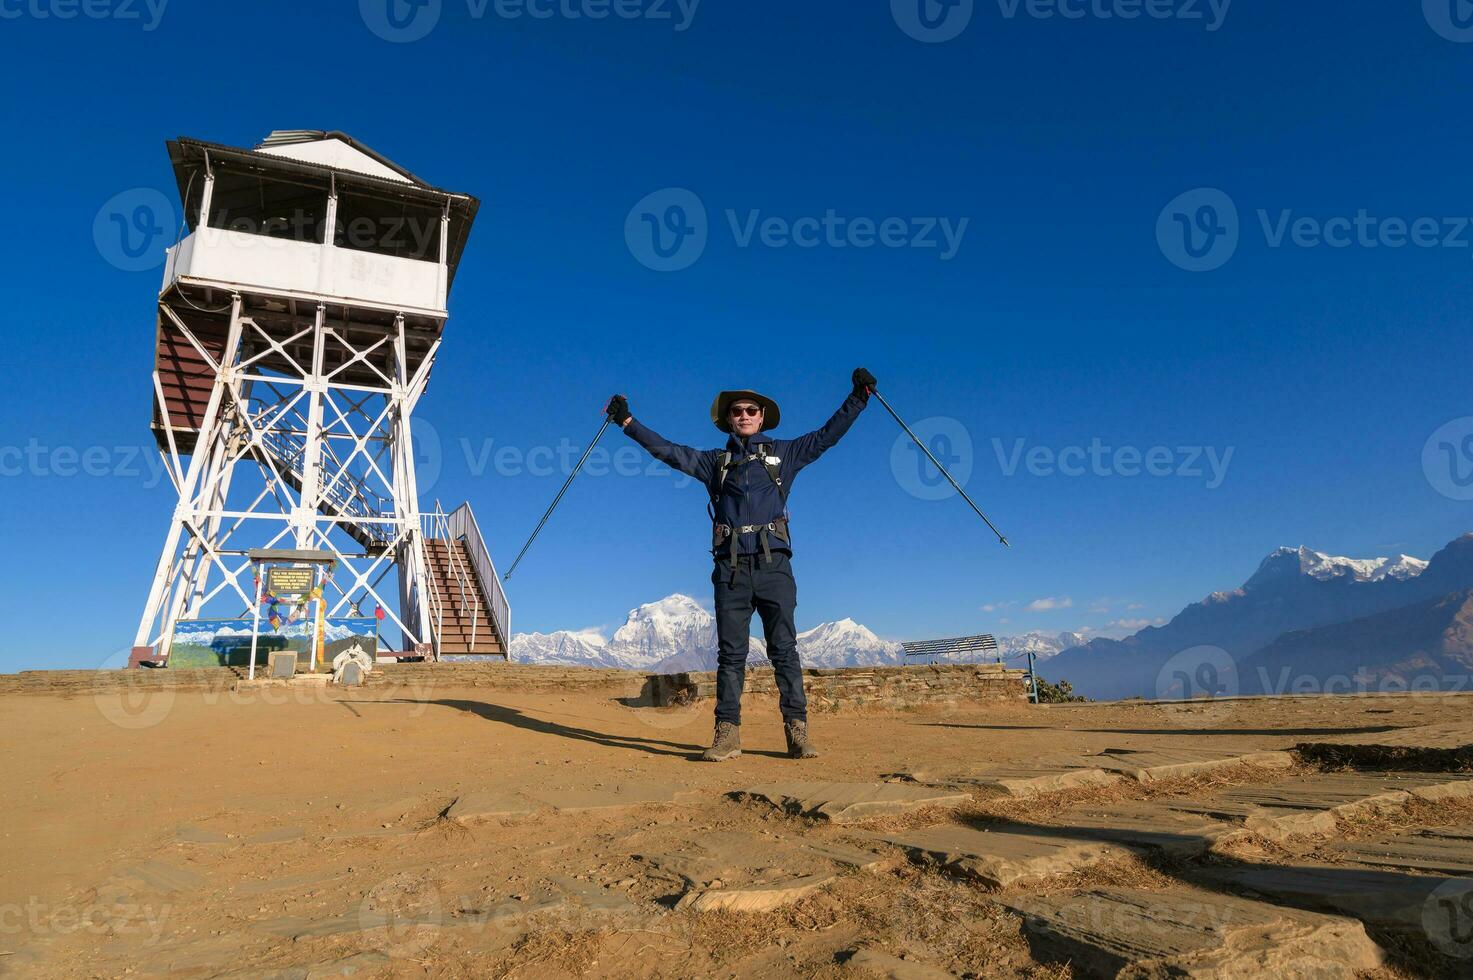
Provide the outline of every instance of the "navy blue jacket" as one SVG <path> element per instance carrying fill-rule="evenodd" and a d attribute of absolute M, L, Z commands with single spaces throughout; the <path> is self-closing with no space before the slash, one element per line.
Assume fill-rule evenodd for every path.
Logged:
<path fill-rule="evenodd" d="M 867 400 L 853 393 L 821 428 L 791 440 L 780 439 L 765 431 L 743 439 L 730 435 L 725 449 L 733 455 L 723 488 L 715 487 L 722 450 L 697 450 L 670 442 L 635 419 L 623 430 L 657 459 L 699 481 L 716 500 L 716 522 L 731 527 L 767 524 L 785 515 L 785 507 L 781 493 L 761 461 L 746 461 L 755 446 L 764 444 L 771 447 L 768 454 L 780 458 L 778 466 L 784 490 L 790 493 L 796 474 L 841 440 L 865 406 Z M 757 533 L 741 534 L 737 553 L 754 555 L 762 550 Z M 768 536 L 771 549 L 791 552 L 789 548 L 774 536 Z M 726 554 L 729 546 L 723 545 L 718 552 Z"/>

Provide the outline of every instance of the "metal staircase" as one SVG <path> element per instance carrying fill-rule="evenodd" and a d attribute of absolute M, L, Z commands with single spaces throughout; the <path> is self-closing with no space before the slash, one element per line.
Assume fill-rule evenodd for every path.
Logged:
<path fill-rule="evenodd" d="M 370 553 L 381 552 L 392 543 L 394 535 L 388 531 L 393 526 L 374 519 L 393 516 L 393 501 L 368 487 L 362 479 L 342 469 L 339 480 L 322 486 L 318 509 L 329 516 L 349 519 L 339 523 L 344 531 Z M 304 480 L 305 436 L 284 434 L 276 430 L 265 430 L 258 445 L 269 457 L 283 480 L 300 493 Z"/>
<path fill-rule="evenodd" d="M 499 576 L 491 560 L 469 505 L 465 503 L 447 516 L 437 500 L 435 511 L 424 518 L 424 539 L 434 651 L 437 660 L 477 660 L 497 656 L 509 662 L 510 610 Z"/>

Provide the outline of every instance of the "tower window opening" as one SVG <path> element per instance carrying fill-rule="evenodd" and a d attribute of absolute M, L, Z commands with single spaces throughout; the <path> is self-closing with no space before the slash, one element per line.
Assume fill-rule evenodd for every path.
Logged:
<path fill-rule="evenodd" d="M 276 176 L 265 178 L 255 174 L 217 171 L 208 225 L 214 228 L 306 243 L 323 244 L 329 192 L 328 183 L 300 182 Z"/>
<path fill-rule="evenodd" d="M 442 211 L 434 207 L 366 194 L 360 191 L 342 188 L 340 183 L 334 244 L 338 247 L 424 261 L 439 262 L 440 248 Z"/>

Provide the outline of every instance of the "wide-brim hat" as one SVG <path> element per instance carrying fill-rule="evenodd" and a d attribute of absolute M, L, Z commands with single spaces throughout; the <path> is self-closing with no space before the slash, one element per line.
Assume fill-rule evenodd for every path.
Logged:
<path fill-rule="evenodd" d="M 711 418 L 716 427 L 723 432 L 730 433 L 731 429 L 727 416 L 731 403 L 740 400 L 750 400 L 761 406 L 764 412 L 761 431 L 776 428 L 780 420 L 780 410 L 778 404 L 770 398 L 752 390 L 728 390 L 719 392 L 711 406 Z"/>

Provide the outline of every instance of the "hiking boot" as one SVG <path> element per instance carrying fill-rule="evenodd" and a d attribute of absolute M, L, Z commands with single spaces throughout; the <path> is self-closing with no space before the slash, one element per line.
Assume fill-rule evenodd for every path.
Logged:
<path fill-rule="evenodd" d="M 701 755 L 702 761 L 721 762 L 741 756 L 740 725 L 728 722 L 717 722 L 712 746 Z"/>
<path fill-rule="evenodd" d="M 808 735 L 807 722 L 800 720 L 787 720 L 785 724 L 785 731 L 790 759 L 809 759 L 818 757 L 819 753 L 809 739 Z"/>

